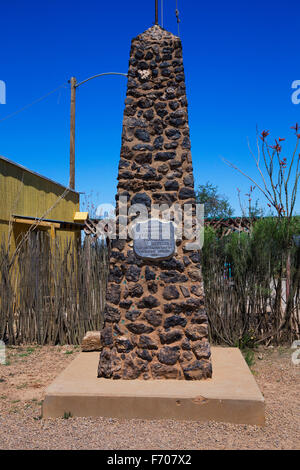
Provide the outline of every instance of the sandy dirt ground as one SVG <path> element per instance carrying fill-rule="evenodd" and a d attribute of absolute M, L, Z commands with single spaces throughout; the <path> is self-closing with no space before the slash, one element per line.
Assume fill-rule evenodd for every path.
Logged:
<path fill-rule="evenodd" d="M 77 449 L 138 450 L 143 449 L 154 450 L 163 449 L 167 450 L 218 449 L 300 449 L 300 367 L 293 364 L 291 360 L 291 350 L 287 348 L 262 348 L 255 352 L 255 361 L 251 369 L 266 400 L 266 426 L 262 427 L 211 422 L 206 423 L 169 420 L 123 420 L 104 418 L 77 418 L 41 419 L 41 408 L 46 386 L 79 354 L 80 348 L 71 346 L 25 346 L 6 348 L 7 365 L 0 365 L 0 449 Z"/>

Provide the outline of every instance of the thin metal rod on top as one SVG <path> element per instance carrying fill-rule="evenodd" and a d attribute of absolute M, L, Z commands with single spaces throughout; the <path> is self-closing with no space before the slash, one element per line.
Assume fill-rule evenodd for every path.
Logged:
<path fill-rule="evenodd" d="M 158 22 L 158 0 L 155 0 L 155 23 L 157 26 Z"/>

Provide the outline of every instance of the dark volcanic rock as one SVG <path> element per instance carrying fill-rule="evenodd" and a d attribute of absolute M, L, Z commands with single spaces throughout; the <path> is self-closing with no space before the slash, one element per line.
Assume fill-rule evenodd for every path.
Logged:
<path fill-rule="evenodd" d="M 142 373 L 147 371 L 148 367 L 148 362 L 144 361 L 140 359 L 133 360 L 133 358 L 127 356 L 125 360 L 124 359 L 123 375 L 123 379 L 132 380 L 137 379 Z"/>
<path fill-rule="evenodd" d="M 154 379 L 176 379 L 178 375 L 178 370 L 174 367 L 169 366 L 158 363 L 156 363 L 151 365 L 151 371 Z"/>
<path fill-rule="evenodd" d="M 164 287 L 163 296 L 166 300 L 176 299 L 179 297 L 179 293 L 176 287 L 172 285 Z"/>
<path fill-rule="evenodd" d="M 158 170 L 159 173 L 166 174 L 168 172 L 169 168 L 167 164 L 165 163 L 161 165 L 160 165 L 157 170 Z"/>
<path fill-rule="evenodd" d="M 164 143 L 164 147 L 166 150 L 175 149 L 178 147 L 178 142 L 170 142 L 165 144 Z"/>
<path fill-rule="evenodd" d="M 180 139 L 181 135 L 180 131 L 179 131 L 176 129 L 168 129 L 166 132 L 166 136 L 171 140 L 176 140 Z"/>
<path fill-rule="evenodd" d="M 154 113 L 153 109 L 148 109 L 144 112 L 143 116 L 149 121 L 153 119 L 154 117 Z"/>
<path fill-rule="evenodd" d="M 124 300 L 119 303 L 119 307 L 121 308 L 128 309 L 130 308 L 133 302 L 131 301 L 133 300 L 126 300 L 128 299 Z"/>
<path fill-rule="evenodd" d="M 199 297 L 203 296 L 203 292 L 201 286 L 199 285 L 195 285 L 191 287 L 191 292 L 198 297 Z"/>
<path fill-rule="evenodd" d="M 168 328 L 180 325 L 180 326 L 185 327 L 187 322 L 186 318 L 179 315 L 174 315 L 170 317 L 167 317 L 164 322 L 164 328 Z"/>
<path fill-rule="evenodd" d="M 185 186 L 189 187 L 193 187 L 194 181 L 193 175 L 188 175 L 184 177 L 184 182 Z"/>
<path fill-rule="evenodd" d="M 140 316 L 141 312 L 141 311 L 133 309 L 126 312 L 125 317 L 125 318 L 131 321 L 134 321 Z"/>
<path fill-rule="evenodd" d="M 154 281 L 150 281 L 147 286 L 148 287 L 148 291 L 154 294 L 157 293 L 158 289 L 158 285 Z"/>
<path fill-rule="evenodd" d="M 142 264 L 141 260 L 136 256 L 133 250 L 129 250 L 127 253 L 127 256 L 125 260 L 127 264 L 131 264 L 139 266 L 143 265 Z"/>
<path fill-rule="evenodd" d="M 140 298 L 143 294 L 143 288 L 140 284 L 136 283 L 138 284 L 131 285 L 129 288 L 129 294 L 131 297 L 135 297 Z"/>
<path fill-rule="evenodd" d="M 152 356 L 150 352 L 148 350 L 144 349 L 140 350 L 138 348 L 136 352 L 138 356 L 142 359 L 150 362 L 151 360 L 152 362 Z"/>
<path fill-rule="evenodd" d="M 141 335 L 139 340 L 138 347 L 142 349 L 157 350 L 158 348 L 158 343 L 152 338 L 146 335 Z"/>
<path fill-rule="evenodd" d="M 182 147 L 186 149 L 190 149 L 191 147 L 191 145 L 189 137 L 184 137 L 182 144 Z"/>
<path fill-rule="evenodd" d="M 157 161 L 167 161 L 175 158 L 176 155 L 175 152 L 159 152 L 154 156 L 154 160 Z"/>
<path fill-rule="evenodd" d="M 154 144 L 153 145 L 154 149 L 159 150 L 161 150 L 163 148 L 163 144 L 164 140 L 162 136 L 157 137 L 154 141 Z"/>
<path fill-rule="evenodd" d="M 119 357 L 117 355 L 115 350 L 111 350 L 103 349 L 100 355 L 100 358 L 98 372 L 98 377 L 101 377 L 110 378 L 114 376 L 120 372 L 121 368 L 121 361 Z"/>
<path fill-rule="evenodd" d="M 178 361 L 180 354 L 180 348 L 177 346 L 172 347 L 168 346 L 165 346 L 159 351 L 158 358 L 161 363 L 168 365 L 173 365 Z"/>
<path fill-rule="evenodd" d="M 185 282 L 189 279 L 184 274 L 180 274 L 177 272 L 172 270 L 172 271 L 161 272 L 160 279 L 167 283 L 180 283 Z"/>
<path fill-rule="evenodd" d="M 197 341 L 192 344 L 192 350 L 194 353 L 197 359 L 209 359 L 211 355 L 210 346 L 208 342 L 207 341 L 203 342 L 201 341 Z"/>
<path fill-rule="evenodd" d="M 176 201 L 176 194 L 174 193 L 154 193 L 153 196 L 154 201 L 155 199 L 155 203 L 166 204 L 170 205 L 174 202 Z"/>
<path fill-rule="evenodd" d="M 148 132 L 146 130 L 142 129 L 136 129 L 134 134 L 136 138 L 144 142 L 150 142 L 150 136 Z"/>
<path fill-rule="evenodd" d="M 196 341 L 203 338 L 203 337 L 207 336 L 208 332 L 207 326 L 206 324 L 202 324 L 200 325 L 192 325 L 186 328 L 185 333 L 188 338 L 193 341 Z"/>
<path fill-rule="evenodd" d="M 139 63 L 138 61 L 137 68 L 140 70 L 147 70 L 149 67 L 148 63 L 144 61 L 140 61 Z"/>
<path fill-rule="evenodd" d="M 122 159 L 120 159 L 119 165 L 119 169 L 124 168 L 128 168 L 130 166 L 130 162 Z"/>
<path fill-rule="evenodd" d="M 113 343 L 113 338 L 112 329 L 110 325 L 108 326 L 107 326 L 101 330 L 101 344 L 103 347 L 112 345 Z"/>
<path fill-rule="evenodd" d="M 108 322 L 118 322 L 120 319 L 120 312 L 117 308 L 107 305 L 106 304 L 105 311 L 105 321 Z"/>
<path fill-rule="evenodd" d="M 200 252 L 194 252 L 190 254 L 189 253 L 189 258 L 195 263 L 200 263 L 201 259 Z"/>
<path fill-rule="evenodd" d="M 186 338 L 182 341 L 181 346 L 183 350 L 191 350 L 191 345 L 188 339 Z"/>
<path fill-rule="evenodd" d="M 169 105 L 172 110 L 174 111 L 181 105 L 176 101 L 171 101 L 173 102 L 169 102 Z"/>
<path fill-rule="evenodd" d="M 151 60 L 153 57 L 153 53 L 150 51 L 148 51 L 145 56 L 145 60 Z"/>
<path fill-rule="evenodd" d="M 170 344 L 178 341 L 181 340 L 182 336 L 183 336 L 183 332 L 179 330 L 170 330 L 172 331 L 165 332 L 161 332 L 159 336 L 162 344 Z"/>
<path fill-rule="evenodd" d="M 124 261 L 125 257 L 126 256 L 122 253 L 118 251 L 111 251 L 110 257 L 113 259 L 117 260 L 118 261 Z"/>
<path fill-rule="evenodd" d="M 210 378 L 212 375 L 212 370 L 211 365 L 209 362 L 197 360 L 193 362 L 186 365 L 182 365 L 182 369 L 184 374 L 185 379 L 190 380 L 198 380 L 206 378 Z"/>
<path fill-rule="evenodd" d="M 144 57 L 144 53 L 141 49 L 137 49 L 134 57 L 136 60 L 137 61 L 142 60 Z"/>
<path fill-rule="evenodd" d="M 180 286 L 180 289 L 184 297 L 186 298 L 190 297 L 190 293 L 188 289 L 189 288 L 187 288 L 184 286 Z"/>
<path fill-rule="evenodd" d="M 116 339 L 116 347 L 118 352 L 128 352 L 132 350 L 134 346 L 133 345 L 130 341 L 129 339 L 124 336 L 121 336 Z"/>
<path fill-rule="evenodd" d="M 112 248 L 116 248 L 120 250 L 121 252 L 125 246 L 126 242 L 125 240 L 115 239 L 116 240 L 112 240 L 111 243 Z"/>
<path fill-rule="evenodd" d="M 196 323 L 200 324 L 208 322 L 207 321 L 207 316 L 205 312 L 206 311 L 199 311 L 195 312 L 192 317 L 191 321 L 192 323 Z"/>
<path fill-rule="evenodd" d="M 108 281 L 113 282 L 120 283 L 123 277 L 123 274 L 121 270 L 116 266 L 115 266 L 110 270 L 109 277 Z"/>
<path fill-rule="evenodd" d="M 183 263 L 175 258 L 170 258 L 172 259 L 162 261 L 161 264 L 161 268 L 165 270 L 176 270 L 182 272 L 184 271 L 184 267 Z"/>
<path fill-rule="evenodd" d="M 137 103 L 138 107 L 142 108 L 144 109 L 149 108 L 153 105 L 153 101 L 146 98 L 141 98 Z"/>
<path fill-rule="evenodd" d="M 190 188 L 184 187 L 180 189 L 179 194 L 179 198 L 181 199 L 185 199 L 194 198 L 195 196 L 194 190 Z"/>
<path fill-rule="evenodd" d="M 145 297 L 140 301 L 138 303 L 138 308 L 151 308 L 159 306 L 160 303 L 159 302 L 157 298 L 151 295 L 150 295 L 146 297 Z"/>
<path fill-rule="evenodd" d="M 164 118 L 168 113 L 169 112 L 165 109 L 157 109 L 157 113 L 159 117 Z"/>
<path fill-rule="evenodd" d="M 111 283 L 110 285 L 109 283 L 106 293 L 106 301 L 112 303 L 116 305 L 118 305 L 120 301 L 120 294 L 121 290 L 120 285 Z"/>
<path fill-rule="evenodd" d="M 169 69 L 165 68 L 163 68 L 161 72 L 162 76 L 167 77 L 169 77 L 171 75 L 171 71 Z"/>
<path fill-rule="evenodd" d="M 147 310 L 144 316 L 146 319 L 151 325 L 156 327 L 161 325 L 162 321 L 162 313 L 158 310 Z"/>
<path fill-rule="evenodd" d="M 190 361 L 194 360 L 195 357 L 191 351 L 184 351 L 182 354 L 181 358 L 178 360 L 181 362 L 187 363 L 185 362 Z"/>
<path fill-rule="evenodd" d="M 145 277 L 147 281 L 151 280 L 155 280 L 155 278 L 156 276 L 154 271 L 150 271 L 152 270 L 147 266 L 146 265 L 145 273 Z"/>
<path fill-rule="evenodd" d="M 134 144 L 133 150 L 144 151 L 151 151 L 149 152 L 153 151 L 153 147 L 152 145 L 144 144 L 136 144 L 135 146 Z M 133 152 L 131 152 L 131 153 L 133 157 Z"/>
<path fill-rule="evenodd" d="M 148 325 L 147 325 L 143 323 L 131 323 L 126 325 L 129 331 L 135 334 L 141 334 L 150 333 L 155 330 L 154 329 Z"/>
<path fill-rule="evenodd" d="M 135 161 L 139 164 L 151 164 L 152 162 L 152 153 L 142 153 L 137 155 L 136 154 Z"/>
<path fill-rule="evenodd" d="M 140 274 L 141 270 L 142 269 L 135 265 L 130 265 L 126 271 L 125 276 L 127 281 L 137 282 L 139 279 Z"/>
<path fill-rule="evenodd" d="M 172 181 L 167 181 L 165 184 L 165 190 L 168 191 L 177 191 L 179 189 L 179 185 L 178 181 L 174 180 L 170 180 Z"/>
<path fill-rule="evenodd" d="M 142 204 L 150 208 L 151 206 L 151 200 L 149 196 L 145 193 L 137 193 L 139 194 L 135 194 L 131 200 L 131 205 L 138 204 Z"/>

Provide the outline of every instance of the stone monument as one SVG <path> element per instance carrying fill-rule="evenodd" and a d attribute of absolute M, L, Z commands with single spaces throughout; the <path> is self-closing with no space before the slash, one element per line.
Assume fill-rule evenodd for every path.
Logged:
<path fill-rule="evenodd" d="M 114 379 L 172 379 L 195 380 L 210 378 L 212 374 L 207 316 L 205 311 L 199 249 L 187 249 L 188 240 L 176 236 L 176 224 L 151 217 L 147 220 L 133 223 L 132 228 L 133 238 L 122 239 L 119 232 L 115 240 L 111 240 L 110 267 L 107 290 L 104 328 L 101 332 L 102 349 L 98 369 L 98 377 Z M 121 219 L 121 199 L 126 198 L 126 210 L 135 204 L 141 204 L 148 210 L 155 204 L 182 207 L 186 204 L 195 204 L 193 170 L 191 157 L 185 82 L 181 43 L 180 39 L 156 24 L 132 40 L 129 64 L 127 94 L 125 105 L 116 202 L 117 221 Z"/>

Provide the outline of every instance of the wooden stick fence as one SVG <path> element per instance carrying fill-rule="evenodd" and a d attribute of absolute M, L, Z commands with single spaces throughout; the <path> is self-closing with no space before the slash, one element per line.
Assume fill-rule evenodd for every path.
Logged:
<path fill-rule="evenodd" d="M 71 241 L 62 246 L 57 243 L 50 245 L 49 241 L 41 231 L 29 238 L 22 248 L 14 263 L 10 266 L 11 258 L 3 243 L 0 247 L 0 339 L 4 339 L 10 344 L 30 343 L 47 344 L 79 344 L 87 330 L 101 330 L 103 323 L 107 270 L 107 252 L 105 244 L 86 236 L 83 246 L 75 246 Z"/>

